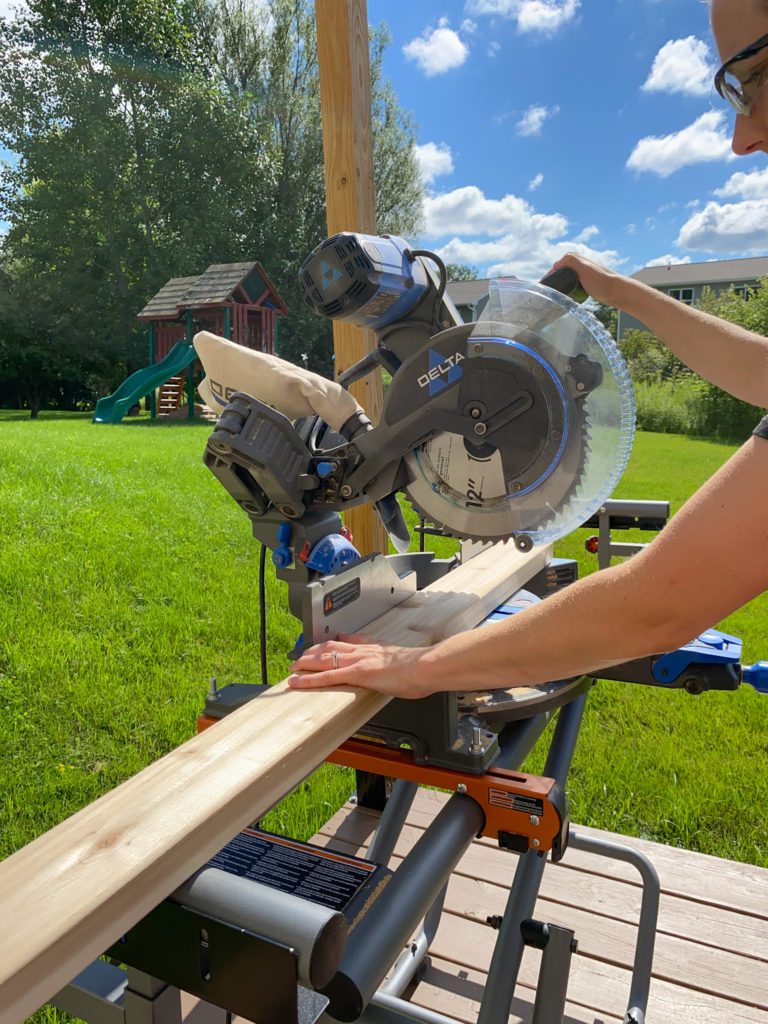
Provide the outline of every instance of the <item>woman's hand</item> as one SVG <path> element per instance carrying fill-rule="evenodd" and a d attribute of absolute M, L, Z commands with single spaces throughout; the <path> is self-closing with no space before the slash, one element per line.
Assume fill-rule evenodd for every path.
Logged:
<path fill-rule="evenodd" d="M 294 673 L 288 680 L 290 687 L 296 689 L 315 689 L 346 685 L 367 688 L 395 697 L 416 699 L 427 696 L 432 692 L 424 684 L 424 673 L 419 671 L 419 664 L 428 648 L 407 648 L 371 642 L 362 636 L 345 636 L 336 641 L 328 641 L 308 649 L 294 663 Z"/>
<path fill-rule="evenodd" d="M 609 306 L 624 309 L 623 303 L 625 292 L 629 293 L 633 283 L 630 279 L 607 269 L 575 253 L 567 253 L 561 259 L 557 261 L 548 273 L 565 268 L 569 268 L 576 272 L 584 289 L 592 298 L 601 303 Z"/>

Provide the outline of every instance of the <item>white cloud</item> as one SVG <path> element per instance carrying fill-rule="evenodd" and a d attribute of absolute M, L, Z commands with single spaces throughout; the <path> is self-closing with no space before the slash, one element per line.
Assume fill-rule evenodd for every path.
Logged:
<path fill-rule="evenodd" d="M 575 18 L 581 4 L 581 0 L 467 0 L 466 12 L 476 15 L 496 15 L 515 20 L 520 32 L 537 32 L 550 35 Z"/>
<path fill-rule="evenodd" d="M 651 71 L 642 89 L 648 92 L 680 93 L 696 96 L 708 95 L 711 89 L 712 77 L 715 70 L 710 49 L 706 43 L 692 35 L 685 38 L 668 41 L 659 51 L 654 59 Z"/>
<path fill-rule="evenodd" d="M 477 23 L 469 18 L 467 18 L 462 21 L 461 26 L 461 30 L 467 34 L 474 34 L 477 30 Z"/>
<path fill-rule="evenodd" d="M 687 256 L 685 257 L 680 257 L 670 254 L 666 254 L 648 261 L 645 265 L 647 267 L 655 267 L 681 265 L 691 263 L 691 258 Z"/>
<path fill-rule="evenodd" d="M 426 185 L 431 184 L 436 177 L 450 173 L 454 170 L 453 155 L 451 149 L 447 144 L 441 143 L 428 142 L 421 145 L 415 145 L 414 151 L 419 167 L 422 182 Z"/>
<path fill-rule="evenodd" d="M 678 132 L 663 136 L 650 136 L 640 140 L 627 161 L 627 168 L 641 172 L 651 172 L 663 177 L 667 177 L 683 167 L 699 163 L 736 158 L 732 151 L 725 112 L 712 110 L 700 116 L 695 122 Z"/>
<path fill-rule="evenodd" d="M 528 188 L 530 192 L 536 191 L 540 187 L 544 180 L 544 175 L 540 171 L 528 184 Z"/>
<path fill-rule="evenodd" d="M 490 58 L 495 58 L 500 51 L 501 47 L 499 41 L 494 40 L 489 44 L 487 52 L 487 56 Z"/>
<path fill-rule="evenodd" d="M 675 244 L 681 248 L 725 254 L 765 253 L 768 248 L 768 205 L 763 200 L 749 199 L 740 203 L 730 204 L 709 203 L 691 216 L 681 229 Z"/>
<path fill-rule="evenodd" d="M 436 28 L 427 27 L 422 34 L 403 46 L 402 50 L 407 59 L 414 61 L 428 78 L 462 66 L 468 55 L 469 49 L 457 32 L 450 28 L 447 18 L 441 18 Z"/>
<path fill-rule="evenodd" d="M 550 108 L 539 105 L 531 105 L 517 124 L 517 134 L 523 136 L 538 136 L 546 120 L 557 114 L 560 108 L 557 106 Z"/>
<path fill-rule="evenodd" d="M 583 229 L 573 240 L 578 244 L 583 244 L 588 242 L 600 233 L 599 228 L 594 224 Z"/>
<path fill-rule="evenodd" d="M 467 263 L 481 267 L 488 276 L 516 275 L 528 279 L 537 279 L 566 251 L 576 251 L 606 265 L 618 266 L 625 262 L 615 250 L 596 251 L 587 245 L 584 236 L 594 237 L 591 228 L 575 238 L 568 238 L 568 219 L 559 213 L 547 214 L 539 213 L 526 199 L 510 194 L 500 199 L 488 198 L 477 186 L 466 186 L 447 193 L 426 198 L 424 210 L 427 236 L 433 239 L 448 238 L 436 251 L 448 262 Z"/>
<path fill-rule="evenodd" d="M 738 197 L 744 199 L 757 199 L 768 198 L 768 168 L 747 172 L 737 172 L 719 189 L 715 190 L 714 194 L 719 197 L 724 198 Z"/>

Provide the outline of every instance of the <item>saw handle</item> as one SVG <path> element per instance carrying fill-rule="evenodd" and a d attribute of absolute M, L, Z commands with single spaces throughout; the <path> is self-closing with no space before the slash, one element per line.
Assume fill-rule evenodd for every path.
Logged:
<path fill-rule="evenodd" d="M 554 289 L 580 303 L 585 301 L 588 297 L 588 293 L 583 288 L 576 272 L 567 266 L 548 274 L 540 281 L 541 285 Z"/>

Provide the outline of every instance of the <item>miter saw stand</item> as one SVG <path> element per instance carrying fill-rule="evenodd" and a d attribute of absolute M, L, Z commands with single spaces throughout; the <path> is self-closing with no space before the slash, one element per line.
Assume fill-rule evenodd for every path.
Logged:
<path fill-rule="evenodd" d="M 565 787 L 592 678 L 579 678 L 531 688 L 469 694 L 437 694 L 419 701 L 394 701 L 328 760 L 357 769 L 357 803 L 382 814 L 364 861 L 248 828 L 108 952 L 113 962 L 96 961 L 55 999 L 56 1005 L 95 1024 L 177 1024 L 181 1019 L 179 988 L 258 1024 L 308 1024 L 358 1020 L 368 1024 L 454 1024 L 441 1013 L 411 1004 L 402 996 L 418 979 L 439 924 L 451 871 L 477 835 L 491 836 L 512 855 L 514 876 L 506 906 L 486 923 L 499 931 L 477 1024 L 506 1023 L 525 946 L 542 950 L 532 1024 L 561 1024 L 564 1018 L 569 971 L 578 938 L 572 930 L 535 919 L 534 910 L 548 854 L 557 862 L 572 848 L 632 864 L 640 874 L 643 890 L 626 1023 L 643 1024 L 647 1008 L 659 898 L 659 880 L 649 859 L 629 845 L 587 836 L 570 825 Z M 359 627 L 457 564 L 428 554 L 370 558 L 298 589 L 307 592 L 300 603 L 305 632 L 315 640 Z M 680 651 L 604 671 L 602 676 L 699 693 L 709 689 L 735 689 L 742 679 L 766 689 L 766 665 L 740 669 L 740 640 L 712 631 Z M 612 546 L 610 527 L 660 529 L 669 514 L 666 502 L 609 502 L 589 525 L 602 526 L 597 552 L 604 562 Z M 453 795 L 394 872 L 388 866 L 420 783 L 450 791 Z M 513 614 L 567 585 L 576 578 L 576 562 L 554 558 L 487 620 Z M 210 690 L 200 725 L 205 728 L 265 690 L 261 684 L 236 684 Z M 543 777 L 525 775 L 519 768 L 556 714 Z M 471 557 L 478 545 L 463 544 L 460 558 Z"/>

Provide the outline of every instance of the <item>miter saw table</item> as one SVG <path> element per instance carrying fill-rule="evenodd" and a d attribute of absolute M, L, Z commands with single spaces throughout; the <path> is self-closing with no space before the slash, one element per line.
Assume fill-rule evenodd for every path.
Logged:
<path fill-rule="evenodd" d="M 511 281 L 492 286 L 488 321 L 464 325 L 447 297 L 441 260 L 395 239 L 343 234 L 325 242 L 305 262 L 299 275 L 308 303 L 319 313 L 373 329 L 375 351 L 340 377 L 344 385 L 381 365 L 393 376 L 379 425 L 374 427 L 344 388 L 274 359 L 205 334 L 194 341 L 208 374 L 200 393 L 221 415 L 206 448 L 205 463 L 247 515 L 255 535 L 288 589 L 289 608 L 301 625 L 293 656 L 314 643 L 357 631 L 473 555 L 476 546 L 508 540 L 526 552 L 594 521 L 601 564 L 611 557 L 611 528 L 662 528 L 669 510 L 663 503 L 611 503 L 610 496 L 630 453 L 633 425 L 632 387 L 615 344 L 584 310 L 562 294 L 579 283 L 565 274 L 537 286 Z M 129 971 L 99 961 L 59 995 L 56 1004 L 96 1024 L 177 1024 L 179 987 L 258 1024 L 364 1021 L 368 1024 L 449 1024 L 449 1018 L 400 998 L 417 977 L 437 928 L 450 874 L 476 835 L 488 836 L 509 852 L 513 880 L 507 905 L 487 922 L 499 932 L 477 1023 L 506 1023 L 525 946 L 542 950 L 533 1024 L 561 1024 L 575 939 L 574 931 L 534 919 L 534 908 L 548 854 L 559 861 L 571 846 L 634 864 L 642 877 L 643 897 L 626 1022 L 642 1024 L 646 1013 L 659 893 L 658 878 L 646 858 L 626 845 L 589 838 L 570 827 L 565 788 L 591 680 L 583 676 L 524 688 L 393 701 L 329 759 L 356 769 L 359 803 L 382 812 L 380 824 L 365 861 L 248 828 L 108 952 Z M 680 651 L 601 671 L 603 677 L 694 692 L 737 688 L 742 680 L 766 689 L 767 664 L 741 670 L 739 640 L 712 631 Z M 449 801 L 394 871 L 388 866 L 419 784 L 449 790 Z M 364 500 L 377 506 L 398 554 L 361 557 L 339 514 Z M 575 580 L 575 562 L 551 558 L 489 618 L 517 614 Z M 464 542 L 459 555 L 446 559 L 407 551 L 410 537 L 397 495 L 403 494 L 435 529 Z M 259 683 L 211 687 L 200 725 L 206 728 L 265 690 L 265 670 Z M 533 777 L 520 769 L 555 715 L 543 775 Z M 268 619 L 262 586 L 262 644 Z"/>

